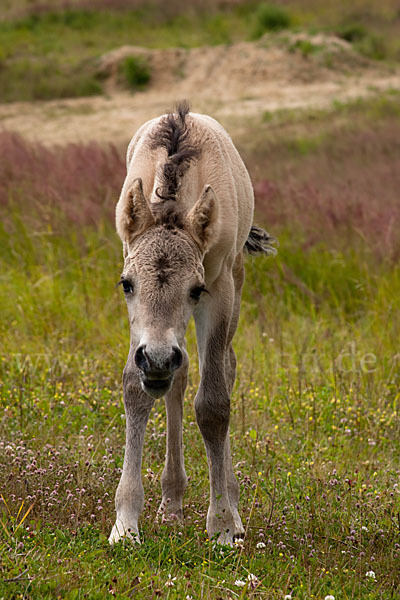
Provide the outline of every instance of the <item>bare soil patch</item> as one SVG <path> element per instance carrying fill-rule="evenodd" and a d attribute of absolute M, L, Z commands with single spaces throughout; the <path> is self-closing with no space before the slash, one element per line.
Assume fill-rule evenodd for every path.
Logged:
<path fill-rule="evenodd" d="M 334 100 L 344 101 L 389 89 L 400 89 L 400 71 L 382 64 L 373 63 L 359 56 L 348 43 L 333 36 L 296 34 L 286 34 L 279 37 L 265 38 L 255 43 L 245 42 L 229 45 L 189 49 L 175 48 L 156 50 L 125 46 L 109 52 L 99 60 L 99 70 L 107 79 L 107 96 L 31 103 L 15 103 L 0 106 L 0 128 L 19 132 L 30 139 L 52 145 L 93 140 L 124 146 L 138 126 L 146 120 L 165 111 L 181 98 L 190 99 L 193 110 L 208 113 L 221 120 L 233 135 L 239 133 L 248 119 L 260 116 L 263 112 L 289 108 L 328 108 Z M 126 56 L 140 56 L 149 62 L 152 76 L 147 90 L 133 94 L 121 90 L 117 83 L 118 66 Z"/>

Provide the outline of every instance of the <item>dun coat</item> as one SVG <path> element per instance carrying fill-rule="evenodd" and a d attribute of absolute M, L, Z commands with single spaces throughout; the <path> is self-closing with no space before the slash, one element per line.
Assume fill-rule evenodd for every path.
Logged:
<path fill-rule="evenodd" d="M 121 281 L 128 307 L 131 335 L 129 355 L 123 376 L 124 399 L 126 415 L 126 446 L 122 475 L 116 494 L 116 521 L 110 536 L 110 543 L 116 543 L 123 535 L 139 541 L 138 519 L 144 505 L 144 495 L 141 477 L 142 452 L 145 428 L 155 399 L 165 395 L 167 418 L 167 445 L 165 466 L 161 477 L 162 497 L 160 509 L 183 519 L 182 502 L 187 482 L 183 454 L 182 427 L 183 398 L 187 382 L 188 358 L 185 347 L 185 333 L 191 314 L 195 319 L 201 379 L 195 402 L 196 419 L 204 440 L 210 472 L 210 502 L 207 518 L 207 530 L 210 537 L 215 536 L 219 543 L 231 544 L 245 533 L 238 511 L 239 489 L 232 468 L 229 437 L 230 398 L 235 378 L 236 361 L 231 342 L 238 324 L 241 293 L 244 278 L 243 251 L 272 253 L 271 238 L 260 228 L 252 227 L 254 203 L 253 189 L 248 173 L 230 138 L 221 125 L 208 116 L 191 113 L 184 102 L 174 112 L 146 122 L 134 135 L 127 152 L 127 174 L 116 210 L 116 227 L 123 243 L 124 265 Z"/>

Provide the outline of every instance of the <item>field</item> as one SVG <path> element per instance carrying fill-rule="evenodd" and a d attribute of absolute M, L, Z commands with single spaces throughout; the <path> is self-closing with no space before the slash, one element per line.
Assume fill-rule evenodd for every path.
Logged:
<path fill-rule="evenodd" d="M 114 496 L 123 461 L 125 428 L 121 376 L 130 343 L 126 307 L 117 284 L 122 267 L 122 247 L 113 227 L 113 211 L 125 173 L 121 147 L 92 141 L 59 145 L 34 143 L 11 131 L 0 131 L 0 337 L 2 342 L 0 354 L 0 598 L 43 599 L 124 598 L 285 599 L 392 599 L 400 596 L 400 419 L 399 410 L 400 268 L 400 125 L 399 92 L 394 89 L 322 108 L 267 110 L 230 120 L 235 141 L 251 173 L 257 200 L 256 222 L 280 240 L 277 257 L 246 257 L 246 281 L 235 344 L 239 370 L 232 400 L 231 435 L 234 468 L 241 485 L 240 511 L 247 531 L 243 547 L 214 547 L 205 530 L 209 488 L 206 456 L 192 406 L 199 379 L 193 323 L 187 333 L 191 366 L 184 413 L 185 463 L 190 480 L 185 499 L 185 524 L 156 517 L 165 449 L 165 409 L 162 401 L 156 401 L 146 432 L 143 473 L 146 501 L 140 524 L 142 546 L 125 542 L 110 548 L 107 540 L 114 518 Z M 305 4 L 289 2 L 289 13 L 308 20 Z M 10 14 L 8 19 L 32 19 L 21 0 L 18 15 Z M 317 19 L 333 20 L 329 9 Z M 40 27 L 49 14 L 39 12 Z M 46 117 L 53 105 L 42 105 Z M 393 10 L 390 2 L 379 10 Z M 196 10 L 190 17 L 198 25 Z"/>
<path fill-rule="evenodd" d="M 177 0 L 167 3 L 157 0 L 152 2 L 121 0 L 78 0 L 45 2 L 41 0 L 4 0 L 0 20 L 0 102 L 88 96 L 108 93 L 104 74 L 99 67 L 99 60 L 103 54 L 119 46 L 130 45 L 151 48 L 190 48 L 207 45 L 231 44 L 239 41 L 259 39 L 266 33 L 275 36 L 282 32 L 333 33 L 352 44 L 359 53 L 368 59 L 385 60 L 396 63 L 400 55 L 400 25 L 397 0 L 388 0 L 378 3 L 373 0 L 358 0 L 350 4 L 344 0 L 325 2 L 323 11 L 314 0 L 290 0 L 277 8 L 272 3 L 252 1 L 202 2 L 195 0 L 187 3 Z M 144 83 L 136 67 L 122 68 L 120 86 L 135 89 Z M 297 42 L 293 48 L 307 56 L 320 50 L 307 40 Z M 147 65 L 139 65 L 139 72 L 145 71 L 147 81 L 151 75 Z"/>

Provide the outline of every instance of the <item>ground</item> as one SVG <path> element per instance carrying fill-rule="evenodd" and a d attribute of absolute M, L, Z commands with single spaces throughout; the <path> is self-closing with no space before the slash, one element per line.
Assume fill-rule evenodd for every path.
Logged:
<path fill-rule="evenodd" d="M 66 99 L 32 103 L 13 103 L 0 105 L 0 124 L 3 129 L 17 131 L 30 140 L 43 142 L 49 145 L 92 141 L 114 144 L 120 148 L 127 144 L 134 131 L 145 121 L 165 112 L 180 99 L 189 98 L 193 111 L 209 113 L 223 123 L 234 138 L 243 133 L 249 120 L 267 111 L 304 108 L 308 109 L 329 108 L 336 101 L 344 102 L 373 95 L 381 90 L 400 90 L 400 70 L 359 57 L 349 44 L 331 36 L 307 36 L 318 50 L 313 55 L 304 54 L 296 47 L 299 35 L 285 36 L 279 43 L 265 38 L 260 42 L 243 42 L 227 46 L 189 49 L 150 50 L 127 47 L 110 52 L 100 60 L 100 68 L 109 71 L 125 56 L 142 54 L 151 57 L 153 79 L 148 89 L 135 93 L 121 92 L 110 78 L 107 95 L 74 99 Z"/>

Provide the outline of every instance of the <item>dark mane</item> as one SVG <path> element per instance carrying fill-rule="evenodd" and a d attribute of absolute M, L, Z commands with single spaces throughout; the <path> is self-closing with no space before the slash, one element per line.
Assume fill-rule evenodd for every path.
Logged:
<path fill-rule="evenodd" d="M 161 176 L 161 186 L 157 188 L 156 195 L 162 200 L 176 200 L 176 196 L 181 178 L 189 166 L 190 162 L 200 155 L 200 149 L 192 145 L 188 139 L 189 132 L 186 118 L 190 110 L 188 102 L 184 101 L 176 106 L 176 112 L 167 114 L 160 122 L 158 126 L 151 136 L 150 145 L 151 150 L 161 147 L 166 148 L 168 158 L 163 166 Z"/>
<path fill-rule="evenodd" d="M 184 225 L 184 215 L 183 211 L 177 209 L 176 205 L 175 200 L 168 200 L 163 202 L 152 203 L 151 209 L 156 225 L 162 225 L 168 229 L 175 229 L 173 228 L 183 229 Z"/>

